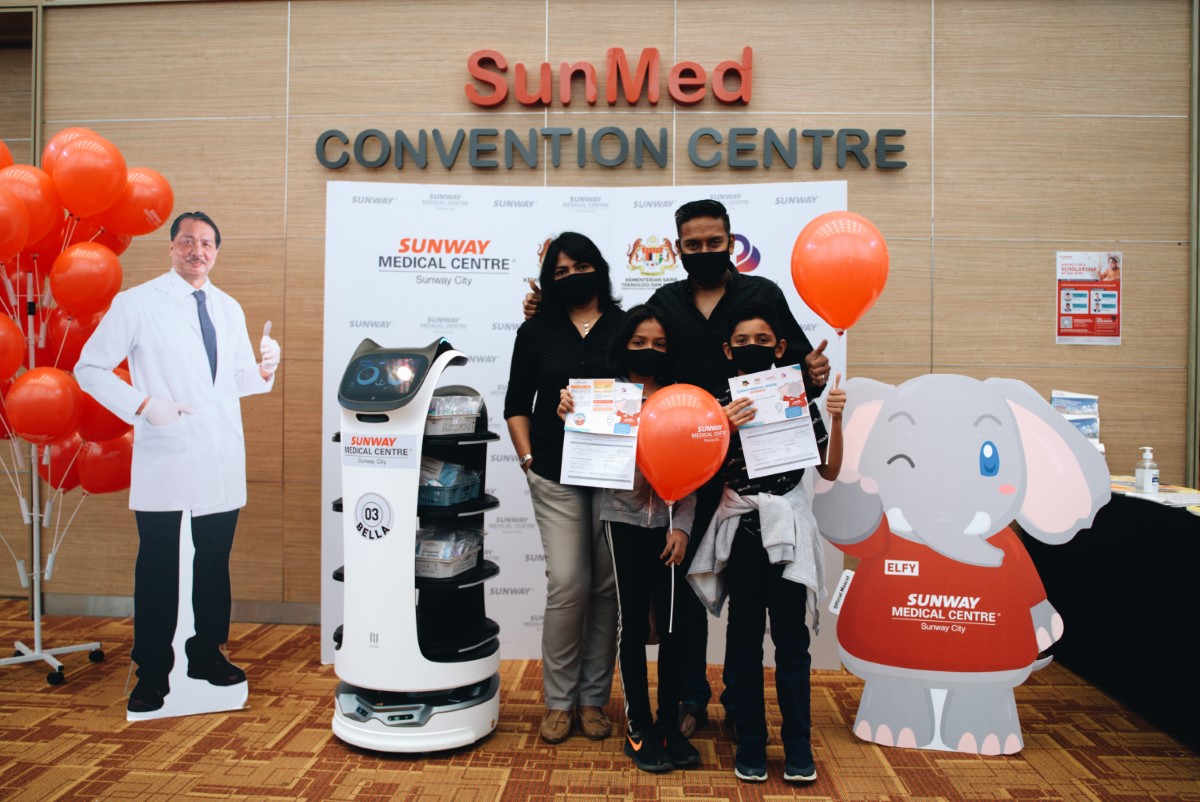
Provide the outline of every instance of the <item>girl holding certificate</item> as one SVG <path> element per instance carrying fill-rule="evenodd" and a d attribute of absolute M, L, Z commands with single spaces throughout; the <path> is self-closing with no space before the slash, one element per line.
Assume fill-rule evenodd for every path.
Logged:
<path fill-rule="evenodd" d="M 567 232 L 549 242 L 541 268 L 542 301 L 538 311 L 517 330 L 503 414 L 521 467 L 525 471 L 545 556 L 547 594 L 542 637 L 543 679 L 546 709 L 540 729 L 542 740 L 556 744 L 569 737 L 576 715 L 584 735 L 598 740 L 609 736 L 612 726 L 603 709 L 610 700 L 614 661 L 617 606 L 611 555 L 594 513 L 592 489 L 560 484 L 564 430 L 556 412 L 560 391 L 571 378 L 600 378 L 607 375 L 606 360 L 609 342 L 621 312 L 611 288 L 608 265 L 593 241 L 579 233 Z"/>
<path fill-rule="evenodd" d="M 682 673 L 682 641 L 674 620 L 676 616 L 674 586 L 688 593 L 682 566 L 695 511 L 695 495 L 690 495 L 676 503 L 670 516 L 667 504 L 656 494 L 640 470 L 636 470 L 632 490 L 604 489 L 598 492 L 600 517 L 607 530 L 616 577 L 619 606 L 618 643 L 620 674 L 628 721 L 624 750 L 640 770 L 657 773 L 699 764 L 700 755 L 678 728 Z M 609 374 L 623 381 L 642 385 L 644 400 L 672 382 L 669 375 L 666 330 L 651 308 L 643 305 L 632 308 L 617 324 L 609 352 Z M 652 613 L 656 621 L 659 639 L 657 719 L 652 716 L 648 690 L 646 651 Z M 570 391 L 563 388 L 558 413 L 564 418 L 575 409 Z"/>

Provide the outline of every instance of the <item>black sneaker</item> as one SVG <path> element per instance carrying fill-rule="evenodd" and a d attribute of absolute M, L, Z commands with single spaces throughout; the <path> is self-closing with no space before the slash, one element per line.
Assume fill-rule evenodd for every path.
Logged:
<path fill-rule="evenodd" d="M 736 777 L 741 780 L 751 782 L 763 782 L 767 780 L 768 775 L 766 766 L 750 766 L 740 763 L 735 763 L 735 767 L 734 772 Z"/>
<path fill-rule="evenodd" d="M 148 713 L 161 709 L 164 704 L 164 695 L 159 683 L 140 678 L 130 695 L 126 710 L 131 713 Z"/>
<path fill-rule="evenodd" d="M 695 766 L 700 763 L 700 753 L 677 728 L 661 723 L 655 727 L 655 735 L 663 739 L 665 752 L 670 762 L 677 768 L 685 768 Z"/>
<path fill-rule="evenodd" d="M 654 773 L 664 773 L 672 770 L 675 766 L 668 757 L 659 738 L 655 734 L 648 733 L 644 736 L 641 732 L 627 731 L 624 747 L 625 754 L 632 759 L 636 767 L 643 771 Z"/>
<path fill-rule="evenodd" d="M 816 778 L 816 770 L 810 743 L 793 744 L 792 748 L 785 748 L 785 763 L 784 780 L 791 782 L 813 782 Z"/>
<path fill-rule="evenodd" d="M 790 782 L 810 782 L 815 781 L 817 775 L 816 772 L 815 763 L 811 762 L 803 766 L 794 766 L 793 764 L 785 762 L 784 779 Z"/>

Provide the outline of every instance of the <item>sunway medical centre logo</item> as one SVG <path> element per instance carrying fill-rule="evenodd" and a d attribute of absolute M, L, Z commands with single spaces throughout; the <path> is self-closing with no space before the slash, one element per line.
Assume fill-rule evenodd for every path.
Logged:
<path fill-rule="evenodd" d="M 761 252 L 743 234 L 734 235 L 735 245 L 734 262 L 738 272 L 747 273 L 754 271 L 761 262 Z"/>
<path fill-rule="evenodd" d="M 661 276 L 676 269 L 679 259 L 670 237 L 661 239 L 653 235 L 644 238 L 638 237 L 627 249 L 628 269 L 632 272 L 639 273 L 644 276 Z"/>

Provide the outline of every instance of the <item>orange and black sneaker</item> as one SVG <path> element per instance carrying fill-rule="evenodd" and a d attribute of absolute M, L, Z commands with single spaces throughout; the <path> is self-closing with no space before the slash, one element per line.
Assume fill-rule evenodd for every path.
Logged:
<path fill-rule="evenodd" d="M 653 734 L 652 729 L 648 728 L 642 731 L 627 730 L 624 748 L 625 754 L 632 759 L 636 767 L 643 771 L 654 773 L 663 773 L 673 770 L 674 765 L 665 752 L 662 742 Z"/>

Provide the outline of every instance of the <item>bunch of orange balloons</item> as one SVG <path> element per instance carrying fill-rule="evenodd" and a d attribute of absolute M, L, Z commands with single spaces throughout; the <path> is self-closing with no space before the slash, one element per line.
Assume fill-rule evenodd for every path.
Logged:
<path fill-rule="evenodd" d="M 147 167 L 129 167 L 117 146 L 88 128 L 74 127 L 59 131 L 44 147 L 40 166 L 14 164 L 10 149 L 0 141 L 0 326 L 0 439 L 16 435 L 41 448 L 38 472 L 55 490 L 68 491 L 79 485 L 88 493 L 114 492 L 128 487 L 132 445 L 132 428 L 82 392 L 71 373 L 83 348 L 121 286 L 123 277 L 119 257 L 135 237 L 153 232 L 168 220 L 175 202 L 172 187 L 160 173 Z M 114 372 L 130 383 L 129 372 L 120 367 Z"/>

